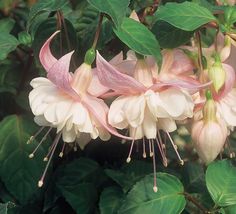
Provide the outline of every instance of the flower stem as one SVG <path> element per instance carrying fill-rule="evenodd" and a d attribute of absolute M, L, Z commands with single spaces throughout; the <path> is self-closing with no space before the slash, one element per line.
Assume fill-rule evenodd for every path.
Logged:
<path fill-rule="evenodd" d="M 103 19 L 104 15 L 102 12 L 99 17 L 99 20 L 95 35 L 92 47 L 93 49 L 97 49 L 96 48 L 98 41 L 101 30 L 102 24 Z"/>
<path fill-rule="evenodd" d="M 203 56 L 202 50 L 201 39 L 200 33 L 198 30 L 195 35 L 196 37 L 198 49 L 198 63 L 200 70 L 200 72 L 203 72 L 203 64 L 202 60 Z"/>
<path fill-rule="evenodd" d="M 200 211 L 201 209 L 202 213 L 206 214 L 210 212 L 202 205 L 197 201 L 198 200 L 189 194 L 190 193 L 184 192 L 183 194 L 187 200 L 194 204 L 195 206 L 199 208 Z"/>

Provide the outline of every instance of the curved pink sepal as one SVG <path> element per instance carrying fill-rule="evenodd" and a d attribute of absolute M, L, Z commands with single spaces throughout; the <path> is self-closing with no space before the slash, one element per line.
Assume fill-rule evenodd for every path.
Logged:
<path fill-rule="evenodd" d="M 107 117 L 108 111 L 109 110 L 107 106 L 102 99 L 97 98 L 92 96 L 86 95 L 84 96 L 82 101 L 83 103 L 89 111 L 95 118 L 107 131 L 116 136 L 124 139 L 131 140 L 132 140 L 132 138 L 119 134 L 116 130 L 116 129 L 109 125 L 107 121 Z"/>
<path fill-rule="evenodd" d="M 61 31 L 57 31 L 51 35 L 49 39 L 48 38 L 46 42 L 45 42 L 40 50 L 39 57 L 41 63 L 47 72 L 49 71 L 49 70 L 57 60 L 52 54 L 50 48 L 50 44 L 51 40 L 55 37 L 55 35 L 59 33 Z"/>
<path fill-rule="evenodd" d="M 143 92 L 147 89 L 144 85 L 137 81 L 133 78 L 120 72 L 113 66 L 109 63 L 97 52 L 97 56 L 96 60 L 97 68 L 96 73 L 101 83 L 105 86 L 115 91 L 125 94 L 134 94 L 138 93 Z"/>
<path fill-rule="evenodd" d="M 172 80 L 163 82 L 159 82 L 150 87 L 151 90 L 155 90 L 153 91 L 159 90 L 164 87 L 176 87 L 186 89 L 192 91 L 190 92 L 195 92 L 199 90 L 207 87 L 212 84 L 212 82 L 204 83 L 206 84 L 201 84 L 197 81 L 194 79 L 187 79 L 190 81 L 178 80 Z"/>
<path fill-rule="evenodd" d="M 71 86 L 70 81 L 71 83 L 71 76 L 69 72 L 70 60 L 72 55 L 74 51 L 71 52 L 63 56 L 58 60 L 53 65 L 49 70 L 47 76 L 48 79 L 52 82 L 58 87 L 69 94 L 71 96 L 77 99 L 78 101 L 79 96 L 74 90 Z"/>

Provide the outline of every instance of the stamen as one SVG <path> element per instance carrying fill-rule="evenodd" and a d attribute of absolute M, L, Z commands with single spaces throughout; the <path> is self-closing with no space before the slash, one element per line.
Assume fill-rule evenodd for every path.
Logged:
<path fill-rule="evenodd" d="M 59 153 L 59 157 L 62 158 L 63 157 L 66 144 L 64 141 L 63 146 L 61 152 Z"/>
<path fill-rule="evenodd" d="M 134 132 L 134 134 L 130 148 L 129 154 L 128 155 L 128 159 L 127 157 L 126 161 L 128 164 L 131 160 L 131 156 L 134 144 L 135 140 L 136 132 L 137 129 L 135 129 Z"/>
<path fill-rule="evenodd" d="M 157 185 L 156 170 L 156 163 L 155 156 L 155 152 L 153 152 L 153 166 L 154 180 L 153 191 L 156 192 L 158 191 Z M 152 151 L 154 151 L 154 143 L 152 139 L 151 141 Z"/>
<path fill-rule="evenodd" d="M 143 158 L 146 158 L 146 156 L 147 158 L 146 153 L 145 141 L 144 136 L 142 140 L 143 144 Z"/>
<path fill-rule="evenodd" d="M 169 133 L 167 131 L 166 133 L 174 149 L 179 160 L 181 165 L 184 165 L 184 162 L 181 158 L 178 152 L 177 147 L 173 141 Z"/>
<path fill-rule="evenodd" d="M 54 140 L 47 154 L 44 158 L 43 161 L 46 162 L 49 160 L 49 157 L 54 148 L 57 143 L 55 140 Z M 58 135 L 58 134 L 57 133 L 57 135 Z"/>
<path fill-rule="evenodd" d="M 149 156 L 152 157 L 153 156 L 153 152 L 154 152 L 152 149 L 151 141 L 152 140 L 148 139 L 149 145 Z"/>
<path fill-rule="evenodd" d="M 34 156 L 34 155 L 41 145 L 46 139 L 48 135 L 52 129 L 52 127 L 50 127 L 46 133 L 38 144 L 34 150 L 29 156 L 29 158 L 33 158 Z"/>
<path fill-rule="evenodd" d="M 49 160 L 50 161 L 48 161 L 42 176 L 38 183 L 38 187 L 42 187 L 44 182 L 45 176 L 51 161 L 54 153 L 55 151 L 61 136 L 61 132 L 57 134 L 55 140 L 54 138 L 53 146 L 54 144 L 53 149 L 50 155 Z"/>
<path fill-rule="evenodd" d="M 167 165 L 168 165 L 166 156 L 163 150 L 163 149 L 162 145 L 164 145 L 160 143 L 157 138 L 155 139 L 157 144 L 162 158 L 162 162 L 165 167 L 167 167 Z"/>
<path fill-rule="evenodd" d="M 32 143 L 32 141 L 42 132 L 45 127 L 41 127 L 34 135 L 30 137 L 28 141 L 25 143 L 28 144 Z"/>
<path fill-rule="evenodd" d="M 131 145 L 128 157 L 126 160 L 126 161 L 128 164 L 131 160 L 131 154 L 133 149 L 134 141 L 135 141 L 133 138 Z"/>

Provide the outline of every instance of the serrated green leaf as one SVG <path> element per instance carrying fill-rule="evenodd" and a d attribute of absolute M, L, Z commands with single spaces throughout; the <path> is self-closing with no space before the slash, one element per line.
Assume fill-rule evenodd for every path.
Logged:
<path fill-rule="evenodd" d="M 1 19 L 0 22 L 0 32 L 10 33 L 10 32 L 14 26 L 15 22 L 13 19 L 9 18 L 3 18 L 5 19 Z"/>
<path fill-rule="evenodd" d="M 19 43 L 17 39 L 15 37 L 8 33 L 4 32 L 0 32 L 0 60 L 4 60 L 7 56 L 8 54 L 14 50 L 15 50 Z"/>
<path fill-rule="evenodd" d="M 162 48 L 174 48 L 179 47 L 179 46 L 184 44 L 189 41 L 193 34 L 193 32 L 189 31 L 184 31 L 171 25 L 166 22 L 158 21 L 160 22 L 156 22 L 152 29 L 152 31 L 156 36 L 159 43 Z"/>
<path fill-rule="evenodd" d="M 161 20 L 169 23 L 177 28 L 187 31 L 193 31 L 205 24 L 206 24 L 212 21 L 216 21 L 215 17 L 212 14 L 209 10 L 194 3 L 189 2 L 185 1 L 187 2 L 179 3 L 168 3 L 165 5 L 160 7 L 155 14 L 157 21 Z"/>
<path fill-rule="evenodd" d="M 95 186 L 91 183 L 83 183 L 81 184 L 77 184 L 73 186 L 59 186 L 59 188 L 61 191 L 66 200 L 72 207 L 76 212 L 78 214 L 82 214 L 80 213 L 87 214 L 94 213 L 94 210 L 97 199 L 97 191 Z"/>
<path fill-rule="evenodd" d="M 130 0 L 118 0 L 120 1 L 114 0 L 102 0 L 104 1 L 98 0 L 87 0 L 88 2 L 101 12 L 108 14 L 112 19 L 114 23 L 116 26 L 120 26 L 126 14 Z"/>
<path fill-rule="evenodd" d="M 161 214 L 165 213 L 172 214 L 179 214 L 184 208 L 186 203 L 185 198 L 182 194 L 184 190 L 182 185 L 180 181 L 175 177 L 171 175 L 164 173 L 157 173 L 157 179 L 158 191 L 155 193 L 153 190 L 153 174 L 147 176 L 140 181 L 136 183 L 136 184 L 131 190 L 128 194 L 126 198 L 123 202 L 121 207 L 118 211 L 118 214 L 133 214 L 150 213 Z"/>
<path fill-rule="evenodd" d="M 236 167 L 232 166 L 230 162 L 226 160 L 222 160 L 224 161 L 219 161 L 211 163 L 208 167 L 206 173 L 206 182 L 208 190 L 209 191 L 212 198 L 217 205 L 222 206 L 227 206 L 236 204 Z"/>
<path fill-rule="evenodd" d="M 119 207 L 124 196 L 124 194 L 120 188 L 116 187 L 107 187 L 109 188 L 105 188 L 101 194 L 99 203 L 99 207 L 101 214 L 116 214 Z"/>
<path fill-rule="evenodd" d="M 41 191 L 40 190 L 37 185 L 39 179 L 46 164 L 42 160 L 46 153 L 45 149 L 42 147 L 40 147 L 35 158 L 29 159 L 29 155 L 33 150 L 36 146 L 38 142 L 34 141 L 32 144 L 28 145 L 26 143 L 29 138 L 37 129 L 33 122 L 26 118 L 21 116 L 12 115 L 7 117 L 1 121 L 0 126 L 1 127 L 0 132 L 0 176 L 5 185 L 8 190 L 21 204 L 25 204 L 38 198 Z"/>
<path fill-rule="evenodd" d="M 130 48 L 134 50 L 136 52 L 143 55 L 152 55 L 156 58 L 159 63 L 161 62 L 161 55 L 160 48 L 158 42 L 152 32 L 142 24 L 130 18 L 125 18 L 122 23 L 120 27 L 116 29 L 113 29 L 118 38 L 123 42 Z"/>

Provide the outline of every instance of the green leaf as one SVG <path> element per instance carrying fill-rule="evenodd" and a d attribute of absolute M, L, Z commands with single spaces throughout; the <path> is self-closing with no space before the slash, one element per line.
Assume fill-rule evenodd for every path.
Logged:
<path fill-rule="evenodd" d="M 33 122 L 25 117 L 13 115 L 7 117 L 1 121 L 0 126 L 0 176 L 5 185 L 8 190 L 21 204 L 25 204 L 38 198 L 41 191 L 40 190 L 37 185 L 39 179 L 46 164 L 42 160 L 46 153 L 45 149 L 42 147 L 40 147 L 35 158 L 29 159 L 29 154 L 31 153 L 38 143 L 35 141 L 28 145 L 26 143 L 32 134 L 36 131 L 36 127 Z"/>
<path fill-rule="evenodd" d="M 183 167 L 183 183 L 186 185 L 184 185 L 187 192 L 200 193 L 207 191 L 205 181 L 205 176 L 203 166 L 194 162 L 187 162 Z"/>
<path fill-rule="evenodd" d="M 235 214 L 236 212 L 236 205 L 231 205 L 233 206 L 229 206 L 225 208 L 224 207 L 225 214 Z"/>
<path fill-rule="evenodd" d="M 0 62 L 0 93 L 7 92 L 11 93 L 15 95 L 19 86 L 22 76 L 22 70 L 21 65 L 14 61 L 8 60 L 7 59 L 5 60 Z"/>
<path fill-rule="evenodd" d="M 99 204 L 99 206 L 101 214 L 116 214 L 119 207 L 120 207 L 122 199 L 123 199 L 124 195 L 124 194 L 120 188 L 116 187 L 107 187 L 109 188 L 105 188 L 101 194 Z"/>
<path fill-rule="evenodd" d="M 164 212 L 170 214 L 179 214 L 184 208 L 186 203 L 185 198 L 182 194 L 184 191 L 183 187 L 180 181 L 175 177 L 171 175 L 164 173 L 157 173 L 157 179 L 158 191 L 155 193 L 153 190 L 153 174 L 147 176 L 140 181 L 136 183 L 136 184 L 131 190 L 128 194 L 126 198 L 123 202 L 121 207 L 118 211 L 118 214 L 134 214 L 148 213 L 163 214 Z"/>
<path fill-rule="evenodd" d="M 174 48 L 179 47 L 179 46 L 184 44 L 189 41 L 193 34 L 193 32 L 189 31 L 184 31 L 169 24 L 167 22 L 159 21 L 160 22 L 156 22 L 152 29 L 152 31 L 156 36 L 159 43 L 162 48 Z"/>
<path fill-rule="evenodd" d="M 151 173 L 152 171 L 152 165 L 142 161 L 132 161 L 131 163 L 127 164 L 126 164 L 122 167 L 121 171 L 108 169 L 105 170 L 105 173 L 118 184 L 122 187 L 123 191 L 126 192 L 131 189 L 134 184 L 141 179 L 146 175 Z"/>
<path fill-rule="evenodd" d="M 35 18 L 39 15 L 43 14 L 44 18 L 48 16 L 44 14 L 48 14 L 53 11 L 56 11 L 61 9 L 66 5 L 68 4 L 68 1 L 64 0 L 39 0 L 38 2 L 33 5 L 30 11 L 28 20 L 27 25 L 27 30 L 29 31 L 33 23 Z M 41 21 L 42 19 L 38 20 Z"/>
<path fill-rule="evenodd" d="M 1 33 L 3 32 L 7 33 L 11 33 L 9 32 L 13 29 L 15 22 L 13 19 L 9 18 L 5 18 L 0 20 L 0 25 Z"/>
<path fill-rule="evenodd" d="M 130 0 L 118 0 L 120 1 L 114 0 L 87 0 L 87 1 L 101 12 L 108 14 L 112 19 L 116 26 L 120 26 L 126 14 Z"/>
<path fill-rule="evenodd" d="M 205 24 L 206 24 L 212 21 L 216 21 L 215 17 L 212 14 L 209 10 L 194 3 L 189 2 L 185 1 L 187 2 L 179 3 L 168 3 L 165 5 L 160 7 L 155 14 L 157 21 L 161 20 L 167 22 L 172 25 L 183 30 L 188 31 L 193 31 Z"/>
<path fill-rule="evenodd" d="M 226 28 L 226 29 L 230 31 L 233 26 L 234 28 L 234 24 L 236 21 L 236 8 L 234 7 L 227 7 L 224 12 L 225 19 L 225 23 L 224 24 Z"/>
<path fill-rule="evenodd" d="M 232 166 L 230 162 L 226 160 L 222 160 L 224 161 L 219 161 L 211 163 L 208 167 L 206 173 L 206 182 L 208 190 L 209 191 L 212 198 L 217 205 L 222 206 L 227 206 L 236 204 L 236 168 Z"/>
<path fill-rule="evenodd" d="M 122 23 L 120 27 L 114 30 L 115 33 L 120 40 L 125 43 L 128 47 L 132 49 L 138 53 L 144 55 L 152 55 L 157 59 L 160 64 L 162 56 L 161 58 L 160 48 L 158 42 L 152 32 L 142 24 L 130 18 L 125 18 Z"/>
<path fill-rule="evenodd" d="M 4 60 L 7 56 L 8 54 L 14 50 L 15 50 L 19 43 L 17 39 L 15 37 L 8 33 L 4 32 L 0 32 L 0 60 Z"/>
<path fill-rule="evenodd" d="M 0 203 L 0 214 L 8 214 L 8 203 L 4 204 Z"/>
<path fill-rule="evenodd" d="M 99 18 L 99 13 L 96 8 L 95 8 L 89 4 L 85 6 L 83 10 L 82 10 L 77 22 L 77 27 L 76 27 L 78 34 L 77 32 L 79 39 L 79 44 L 84 51 L 88 50 L 91 46 L 93 42 Z M 105 45 L 107 43 L 114 37 L 114 34 L 112 28 L 112 23 L 106 18 L 104 18 L 103 21 L 99 38 L 97 46 L 98 49 L 102 49 Z"/>
<path fill-rule="evenodd" d="M 56 183 L 57 186 L 73 186 L 79 184 L 77 183 L 90 182 L 99 185 L 103 180 L 104 179 L 104 175 L 102 170 L 99 165 L 95 162 L 89 159 L 84 158 L 80 158 L 73 161 L 66 165 L 61 167 L 59 172 L 58 179 Z"/>
<path fill-rule="evenodd" d="M 51 48 L 54 55 L 58 58 L 72 50 L 76 50 L 77 46 L 77 43 L 76 32 L 72 24 L 66 18 L 65 20 L 65 24 L 67 29 L 68 37 L 69 38 L 67 41 L 66 33 L 64 28 L 62 28 L 60 33 L 54 38 L 51 44 Z M 47 39 L 57 30 L 56 27 L 57 26 L 55 18 L 48 18 L 48 19 L 42 22 L 35 33 L 35 38 L 33 42 L 32 47 L 34 51 L 34 56 L 39 56 L 39 52 L 42 46 Z M 59 42 L 63 41 L 61 46 Z M 38 57 L 35 58 L 38 60 Z M 74 66 L 74 62 L 72 65 Z"/>
<path fill-rule="evenodd" d="M 61 186 L 59 187 L 62 193 L 66 200 L 78 214 L 83 213 L 83 214 L 87 214 L 94 213 L 94 210 L 97 199 L 97 191 L 95 185 L 91 183 L 80 183 L 82 184 L 77 184 L 73 186 Z"/>

